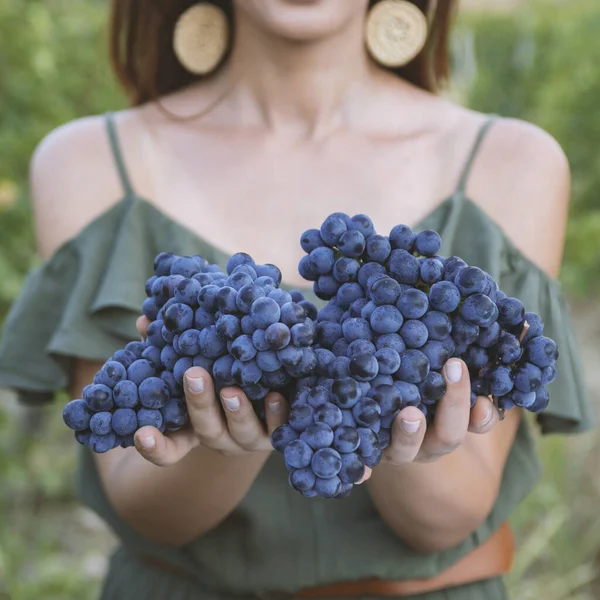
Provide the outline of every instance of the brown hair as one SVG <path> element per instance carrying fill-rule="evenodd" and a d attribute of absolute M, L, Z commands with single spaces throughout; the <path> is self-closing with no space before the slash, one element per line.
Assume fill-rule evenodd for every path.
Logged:
<path fill-rule="evenodd" d="M 116 0 L 112 0 L 110 32 L 110 50 L 113 69 L 133 105 L 139 105 L 184 87 L 200 78 L 185 71 L 174 54 L 172 46 L 173 31 L 178 17 L 198 0 Z M 448 43 L 452 19 L 457 0 L 410 0 L 426 14 L 431 14 L 429 38 L 426 47 L 410 64 L 393 71 L 401 77 L 424 89 L 436 92 L 447 79 L 449 70 L 449 56 Z M 232 0 L 210 0 L 224 10 L 233 27 Z M 380 0 L 370 0 L 371 7 Z"/>

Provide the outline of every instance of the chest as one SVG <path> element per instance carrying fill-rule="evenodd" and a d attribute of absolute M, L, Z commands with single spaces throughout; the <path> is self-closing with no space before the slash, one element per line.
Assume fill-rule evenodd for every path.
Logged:
<path fill-rule="evenodd" d="M 415 223 L 439 203 L 446 191 L 449 180 L 445 175 L 445 165 L 424 141 L 375 140 L 355 135 L 333 136 L 321 142 L 291 143 L 262 136 L 238 134 L 234 137 L 205 136 L 198 145 L 198 138 L 187 136 L 161 144 L 160 168 L 153 175 L 153 198 L 162 210 L 210 243 L 229 253 L 244 251 L 252 254 L 257 261 L 278 263 L 288 283 L 301 283 L 296 266 L 303 253 L 299 244 L 300 235 L 307 229 L 319 226 L 328 214 L 339 210 L 349 214 L 366 213 L 372 218 L 378 231 L 385 234 L 397 223 Z"/>

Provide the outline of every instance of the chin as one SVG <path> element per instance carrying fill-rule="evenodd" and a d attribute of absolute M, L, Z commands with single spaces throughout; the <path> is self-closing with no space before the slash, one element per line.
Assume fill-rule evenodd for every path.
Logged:
<path fill-rule="evenodd" d="M 368 5 L 368 0 L 235 0 L 235 10 L 251 21 L 254 26 L 270 34 L 297 42 L 306 42 L 317 41 L 335 34 L 354 22 L 358 19 L 363 19 Z"/>

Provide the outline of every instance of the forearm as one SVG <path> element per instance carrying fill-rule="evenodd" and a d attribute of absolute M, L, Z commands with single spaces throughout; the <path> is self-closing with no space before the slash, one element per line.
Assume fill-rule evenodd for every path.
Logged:
<path fill-rule="evenodd" d="M 504 423 L 486 435 L 468 434 L 464 443 L 453 452 L 432 463 L 413 462 L 401 465 L 380 464 L 373 472 L 373 476 L 367 485 L 379 513 L 393 531 L 411 546 L 421 551 L 432 552 L 450 548 L 468 537 L 486 519 L 494 504 L 499 490 L 504 465 L 520 420 L 519 411 L 509 411 Z"/>
<path fill-rule="evenodd" d="M 103 483 L 111 502 L 121 517 L 137 530 L 150 539 L 172 545 L 182 545 L 211 530 L 227 517 L 243 498 L 267 460 L 269 453 L 255 453 L 242 456 L 226 456 L 199 445 L 178 463 L 167 467 L 159 467 L 147 462 L 134 448 L 114 450 L 110 454 L 118 452 L 118 456 L 113 456 L 109 467 L 103 469 Z"/>

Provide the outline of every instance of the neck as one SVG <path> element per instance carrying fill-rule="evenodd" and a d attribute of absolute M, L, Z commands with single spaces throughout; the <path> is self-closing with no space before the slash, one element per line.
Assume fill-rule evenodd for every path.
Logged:
<path fill-rule="evenodd" d="M 357 97 L 362 86 L 369 78 L 373 68 L 365 52 L 362 33 L 364 20 L 356 19 L 343 30 L 316 42 L 298 42 L 273 36 L 258 30 L 246 20 L 239 18 L 236 24 L 236 40 L 227 72 L 236 83 L 233 96 L 243 115 L 252 122 L 258 121 L 272 129 L 287 130 L 295 136 L 314 137 L 341 126 L 347 119 L 347 114 L 353 101 Z"/>

